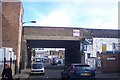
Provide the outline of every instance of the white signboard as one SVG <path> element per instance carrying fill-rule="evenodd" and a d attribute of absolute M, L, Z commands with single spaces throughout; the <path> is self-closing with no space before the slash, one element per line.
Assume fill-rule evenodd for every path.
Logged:
<path fill-rule="evenodd" d="M 101 59 L 102 58 L 98 57 L 97 62 L 97 66 L 100 67 L 101 67 Z"/>
<path fill-rule="evenodd" d="M 73 30 L 73 36 L 80 36 L 80 30 Z"/>
<path fill-rule="evenodd" d="M 94 69 L 96 69 L 96 59 L 94 58 L 89 58 L 86 60 L 88 65 L 89 65 Z"/>
<path fill-rule="evenodd" d="M 115 58 L 107 58 L 107 60 L 115 60 Z"/>

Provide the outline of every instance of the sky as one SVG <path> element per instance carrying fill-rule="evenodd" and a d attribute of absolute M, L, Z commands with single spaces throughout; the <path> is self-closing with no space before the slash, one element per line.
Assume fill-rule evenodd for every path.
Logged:
<path fill-rule="evenodd" d="M 23 25 L 26 26 L 40 26 L 57 27 L 69 27 L 86 28 L 104 29 L 118 29 L 118 1 L 120 0 L 60 0 L 62 1 L 58 0 L 22 0 L 24 11 L 24 22 L 32 21 L 36 21 L 36 23 L 27 23 Z"/>

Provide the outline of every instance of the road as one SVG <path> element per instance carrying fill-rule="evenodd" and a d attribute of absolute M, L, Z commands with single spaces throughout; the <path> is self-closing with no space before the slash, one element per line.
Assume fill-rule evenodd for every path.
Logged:
<path fill-rule="evenodd" d="M 42 75 L 30 75 L 28 79 L 29 80 L 44 80 L 49 79 L 54 80 L 52 79 L 59 80 L 61 79 L 60 72 L 62 71 L 58 70 L 46 70 L 46 71 L 45 75 L 40 74 Z"/>
<path fill-rule="evenodd" d="M 53 65 L 55 66 L 48 64 L 46 64 L 45 75 L 29 75 L 28 80 L 61 80 L 61 73 L 62 69 L 61 66 L 59 66 Z M 120 75 L 116 74 L 112 73 L 114 74 L 110 74 L 104 73 L 105 74 L 101 73 L 103 74 L 96 72 L 96 79 L 94 80 L 120 80 L 120 78 L 118 79 L 117 79 L 119 75 L 120 77 Z"/>
<path fill-rule="evenodd" d="M 46 68 L 45 66 L 45 74 L 43 76 L 42 74 L 40 75 L 41 74 L 36 75 L 32 75 L 30 74 L 28 78 L 28 80 L 45 80 L 49 79 L 54 80 L 61 80 L 61 74 L 60 76 L 62 68 L 61 65 L 55 65 L 45 64 Z"/>

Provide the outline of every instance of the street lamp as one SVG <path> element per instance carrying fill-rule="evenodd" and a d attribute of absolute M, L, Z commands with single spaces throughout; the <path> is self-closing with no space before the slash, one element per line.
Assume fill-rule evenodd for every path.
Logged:
<path fill-rule="evenodd" d="M 28 22 L 23 22 L 23 24 L 28 23 L 36 23 L 36 21 L 26 21 Z"/>
<path fill-rule="evenodd" d="M 25 68 L 24 67 L 25 63 L 25 60 L 24 63 L 21 63 L 22 62 L 24 61 L 21 60 L 22 59 L 27 57 L 23 57 L 27 54 L 22 54 L 24 53 L 23 44 L 24 44 L 23 41 L 21 41 L 21 55 L 22 57 L 20 59 L 20 63 L 19 63 L 20 65 L 20 69 Z M 27 23 L 36 23 L 36 21 L 24 21 L 26 22 L 22 22 L 22 26 Z M 24 26 L 22 30 L 22 36 L 24 33 Z M 21 37 L 21 40 L 23 40 L 22 38 L 24 37 Z M 23 68 L 21 68 L 21 67 L 22 67 Z"/>

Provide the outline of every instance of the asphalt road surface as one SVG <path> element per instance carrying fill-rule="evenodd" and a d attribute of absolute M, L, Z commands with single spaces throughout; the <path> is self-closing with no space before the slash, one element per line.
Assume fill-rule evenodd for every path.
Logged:
<path fill-rule="evenodd" d="M 33 75 L 30 74 L 27 80 L 45 80 L 49 79 L 50 80 L 61 80 L 61 72 L 62 68 L 61 65 L 55 65 L 45 64 L 46 68 L 45 69 L 45 74 L 44 75 L 42 74 L 36 74 L 38 75 L 34 74 L 35 75 L 31 74 Z"/>
<path fill-rule="evenodd" d="M 28 80 L 44 80 L 49 79 L 54 80 L 52 79 L 56 80 L 60 80 L 61 78 L 60 72 L 62 71 L 58 70 L 46 70 L 45 74 L 44 75 L 40 74 L 42 75 L 29 75 L 29 76 Z"/>
<path fill-rule="evenodd" d="M 61 72 L 63 68 L 64 67 L 60 65 L 56 66 L 56 65 L 45 64 L 46 68 L 45 70 L 45 74 L 44 75 L 40 74 L 42 75 L 29 75 L 28 79 L 26 80 L 61 80 Z M 120 80 L 120 78 L 118 79 L 118 76 L 120 76 L 120 73 L 119 75 L 117 74 L 113 74 L 115 73 L 111 74 L 103 73 L 105 74 L 97 73 L 96 74 L 96 79 L 95 80 Z M 89 80 L 88 78 L 87 80 Z"/>

